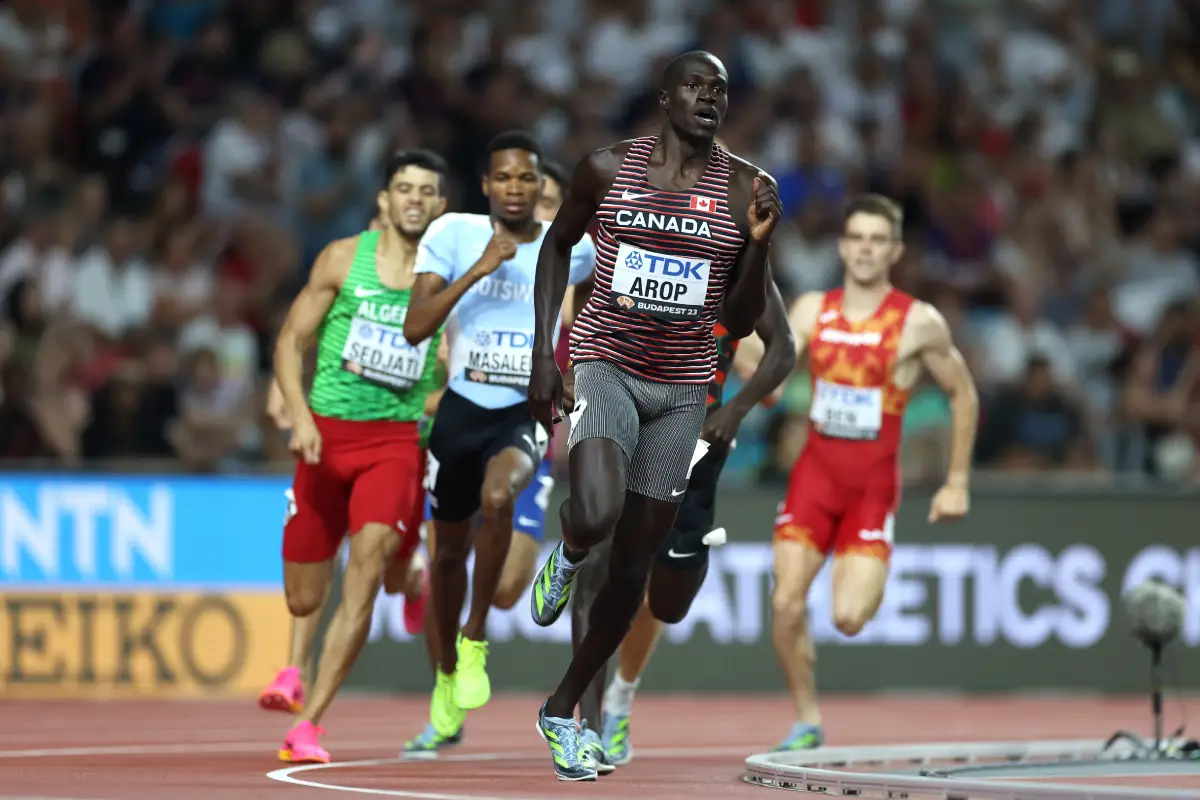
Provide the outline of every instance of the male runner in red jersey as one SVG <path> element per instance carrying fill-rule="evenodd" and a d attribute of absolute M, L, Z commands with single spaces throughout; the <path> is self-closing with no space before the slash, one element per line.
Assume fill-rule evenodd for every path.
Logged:
<path fill-rule="evenodd" d="M 765 310 L 771 279 L 767 263 L 768 242 L 781 213 L 774 180 L 753 166 L 716 146 L 713 140 L 727 109 L 728 76 L 723 64 L 711 53 L 691 52 L 670 62 L 664 73 L 659 102 L 665 117 L 660 135 L 623 142 L 594 152 L 577 166 L 563 205 L 541 248 L 534 294 L 536 327 L 529 401 L 535 417 L 549 427 L 565 399 L 562 376 L 554 359 L 554 334 L 567 282 L 570 252 L 597 218 L 595 290 L 571 331 L 574 390 L 570 452 L 571 495 L 562 508 L 564 539 L 535 580 L 530 611 L 537 625 L 550 626 L 564 611 L 576 575 L 590 549 L 613 535 L 607 580 L 595 600 L 589 627 L 563 680 L 539 712 L 538 730 L 550 747 L 557 776 L 564 781 L 592 781 L 598 772 L 582 751 L 574 710 L 589 683 L 617 649 L 642 603 L 651 562 L 672 527 L 696 455 L 716 360 L 715 325 L 721 312 L 726 327 L 736 339 L 748 335 Z"/>
<path fill-rule="evenodd" d="M 929 522 L 961 518 L 967 513 L 970 469 L 977 422 L 978 402 L 974 382 L 940 312 L 891 286 L 888 271 L 902 256 L 902 211 L 894 202 L 877 194 L 853 199 L 846 212 L 838 250 L 846 268 L 843 289 L 805 294 L 795 302 L 789 316 L 799 355 L 807 348 L 813 392 L 808 439 L 794 469 L 774 528 L 773 642 L 799 719 L 778 750 L 818 747 L 824 742 L 813 683 L 814 650 L 806 625 L 806 596 L 827 557 L 833 553 L 833 617 L 838 630 L 853 637 L 872 619 L 882 602 L 892 548 L 894 519 L 901 493 L 898 463 L 903 411 L 924 367 L 951 398 L 953 429 L 948 479 L 932 499 Z"/>

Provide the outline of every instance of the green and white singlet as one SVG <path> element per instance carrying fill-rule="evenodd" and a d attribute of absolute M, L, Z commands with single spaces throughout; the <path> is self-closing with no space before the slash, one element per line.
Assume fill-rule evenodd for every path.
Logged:
<path fill-rule="evenodd" d="M 383 421 L 416 422 L 423 418 L 425 397 L 436 388 L 437 353 L 442 331 L 416 346 L 408 345 L 403 334 L 403 326 L 411 297 L 411 289 L 392 289 L 381 284 L 376 267 L 376 251 L 381 232 L 367 231 L 360 234 L 350 271 L 318 331 L 318 358 L 310 400 L 312 411 L 319 415 L 350 421 Z"/>

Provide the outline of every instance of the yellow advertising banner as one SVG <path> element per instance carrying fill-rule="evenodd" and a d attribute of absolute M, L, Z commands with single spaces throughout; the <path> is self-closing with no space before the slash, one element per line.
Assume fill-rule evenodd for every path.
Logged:
<path fill-rule="evenodd" d="M 138 697 L 171 698 L 253 695 L 262 689 L 286 660 L 290 620 L 282 593 L 108 593 L 100 594 L 31 592 L 0 594 L 0 698 L 115 698 Z"/>

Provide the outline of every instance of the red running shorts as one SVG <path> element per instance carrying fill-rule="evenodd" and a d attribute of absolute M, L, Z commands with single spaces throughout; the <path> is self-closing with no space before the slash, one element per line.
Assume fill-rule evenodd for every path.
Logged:
<path fill-rule="evenodd" d="M 836 480 L 810 453 L 803 453 L 793 468 L 785 498 L 781 504 L 775 521 L 774 536 L 776 540 L 800 542 L 826 555 L 863 554 L 889 562 L 894 540 L 894 517 L 900 501 L 899 479 L 894 466 L 889 469 L 870 469 L 858 485 Z"/>
<path fill-rule="evenodd" d="M 295 563 L 319 563 L 333 559 L 344 536 L 352 536 L 369 523 L 385 524 L 397 532 L 403 540 L 395 559 L 409 559 L 419 544 L 419 530 L 424 518 L 424 491 L 425 453 L 420 446 L 417 423 L 382 421 L 349 421 L 313 415 L 323 441 L 319 464 L 297 463 L 283 541 L 283 560 Z"/>

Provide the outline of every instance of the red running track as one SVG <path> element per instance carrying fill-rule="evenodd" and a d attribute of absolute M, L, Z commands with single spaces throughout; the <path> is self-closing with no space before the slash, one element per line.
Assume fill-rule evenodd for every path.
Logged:
<path fill-rule="evenodd" d="M 6 702 L 0 711 L 6 724 L 0 735 L 0 799 L 179 800 L 306 798 L 313 800 L 376 796 L 441 800 L 532 800 L 579 793 L 593 800 L 628 798 L 771 798 L 775 793 L 740 782 L 744 757 L 767 749 L 791 725 L 788 703 L 780 696 L 718 696 L 646 695 L 639 697 L 632 722 L 635 761 L 595 784 L 574 786 L 555 781 L 550 759 L 533 726 L 541 697 L 502 695 L 468 718 L 466 742 L 450 757 L 439 761 L 337 766 L 297 773 L 292 777 L 324 785 L 315 789 L 272 780 L 267 774 L 284 766 L 274 756 L 289 721 L 282 715 L 258 710 L 253 701 L 135 702 Z M 1118 727 L 1144 730 L 1149 720 L 1144 698 L 1050 697 L 885 697 L 829 698 L 823 705 L 830 745 L 1105 737 Z M 422 697 L 380 698 L 347 697 L 336 702 L 323 724 L 330 731 L 323 741 L 339 762 L 394 758 L 401 742 L 424 726 L 428 700 Z M 1195 786 L 1183 776 L 1154 781 L 1154 786 Z"/>

